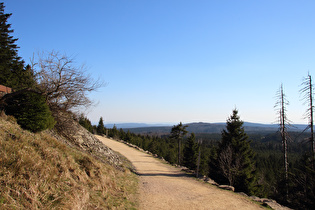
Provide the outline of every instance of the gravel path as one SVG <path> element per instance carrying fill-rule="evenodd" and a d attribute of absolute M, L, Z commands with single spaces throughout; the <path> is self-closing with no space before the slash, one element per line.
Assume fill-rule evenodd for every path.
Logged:
<path fill-rule="evenodd" d="M 132 162 L 136 169 L 139 176 L 140 209 L 149 210 L 160 209 L 182 209 L 180 210 L 187 209 L 209 209 L 213 210 L 220 209 L 224 210 L 239 209 L 245 210 L 264 209 L 243 196 L 224 190 L 189 177 L 179 169 L 164 163 L 157 159 L 143 152 L 139 151 L 124 144 L 101 136 L 96 137 L 104 143 L 104 144 L 123 155 Z"/>

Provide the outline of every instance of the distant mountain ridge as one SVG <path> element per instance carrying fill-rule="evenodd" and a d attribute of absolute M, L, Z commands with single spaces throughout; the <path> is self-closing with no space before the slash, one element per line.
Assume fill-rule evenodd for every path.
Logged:
<path fill-rule="evenodd" d="M 157 124 L 135 123 L 123 123 L 121 124 L 115 124 L 115 126 L 119 129 L 121 128 L 126 131 L 128 130 L 133 133 L 150 134 L 156 134 L 154 133 L 165 134 L 170 133 L 171 129 L 172 129 L 173 125 L 161 124 Z M 183 124 L 188 126 L 187 131 L 191 133 L 221 133 L 226 127 L 226 123 L 213 123 L 196 122 L 192 123 Z M 275 124 L 262 124 L 258 123 L 244 122 L 245 131 L 249 133 L 254 132 L 275 132 L 279 129 L 279 125 Z M 302 132 L 308 125 L 302 124 L 294 124 L 288 127 L 288 131 Z M 110 124 L 106 124 L 105 127 L 112 128 L 114 124 Z"/>
<path fill-rule="evenodd" d="M 124 129 L 133 128 L 137 128 L 154 127 L 167 126 L 171 126 L 171 124 L 161 124 L 163 123 L 157 124 L 140 123 L 116 123 L 118 124 L 113 123 L 110 123 L 103 125 L 107 128 L 113 128 L 114 124 L 116 127 L 116 128 L 120 129 L 120 128 Z"/>

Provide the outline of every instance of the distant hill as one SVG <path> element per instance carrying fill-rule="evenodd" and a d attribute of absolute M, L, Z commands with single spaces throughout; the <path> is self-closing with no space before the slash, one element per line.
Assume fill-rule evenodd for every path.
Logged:
<path fill-rule="evenodd" d="M 124 129 L 128 128 L 126 129 L 133 128 L 138 128 L 153 127 L 170 126 L 172 125 L 168 124 L 155 124 L 139 123 L 121 123 L 113 124 L 115 123 L 111 123 L 103 125 L 107 128 L 113 128 L 114 124 L 116 127 L 116 128 L 120 129 L 120 128 Z"/>
<path fill-rule="evenodd" d="M 188 132 L 193 133 L 191 132 L 198 133 L 221 133 L 223 129 L 227 128 L 226 127 L 226 123 L 207 123 L 200 122 L 196 123 L 189 123 L 184 125 L 188 125 L 187 130 Z M 120 127 L 127 131 L 128 130 L 131 132 L 135 133 L 148 134 L 168 134 L 170 133 L 173 126 L 155 126 L 147 124 L 143 124 L 146 125 L 141 127 L 141 124 L 133 124 L 132 123 L 133 127 Z M 244 122 L 244 127 L 246 132 L 249 133 L 254 133 L 252 132 L 258 133 L 275 132 L 279 129 L 279 125 L 273 124 L 262 124 L 258 123 Z M 295 124 L 288 128 L 289 131 L 293 131 L 300 132 L 304 130 L 307 126 L 308 125 L 299 124 Z M 117 128 L 119 128 L 117 124 Z"/>

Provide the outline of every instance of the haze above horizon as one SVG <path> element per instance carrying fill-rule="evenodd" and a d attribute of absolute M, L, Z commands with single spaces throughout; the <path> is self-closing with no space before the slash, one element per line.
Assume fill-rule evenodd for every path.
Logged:
<path fill-rule="evenodd" d="M 299 92 L 303 78 L 309 73 L 314 77 L 315 67 L 315 1 L 272 0 L 240 1 L 226 0 L 222 1 L 162 0 L 158 1 L 142 0 L 93 1 L 71 0 L 64 1 L 58 0 L 31 0 L 27 1 L 15 0 L 4 0 L 5 12 L 13 14 L 9 20 L 14 30 L 13 37 L 18 38 L 19 54 L 28 64 L 33 54 L 42 51 L 58 51 L 74 57 L 77 64 L 86 64 L 90 73 L 95 78 L 100 77 L 108 85 L 89 96 L 96 101 L 97 105 L 85 111 L 91 122 L 97 122 L 102 116 L 105 123 L 123 123 L 127 122 L 156 123 L 225 122 L 234 108 L 238 109 L 241 120 L 248 122 L 263 123 L 267 124 L 276 122 L 277 116 L 274 107 L 276 100 L 276 94 L 282 82 L 288 101 L 287 114 L 292 123 L 306 124 L 307 120 L 303 116 L 307 108 L 303 103 Z"/>

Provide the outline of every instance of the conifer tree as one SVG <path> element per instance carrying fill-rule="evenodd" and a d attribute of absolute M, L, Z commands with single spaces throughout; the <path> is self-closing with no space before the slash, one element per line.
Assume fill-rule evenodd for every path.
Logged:
<path fill-rule="evenodd" d="M 178 146 L 178 155 L 177 164 L 180 165 L 181 163 L 181 144 L 183 136 L 185 136 L 187 134 L 187 130 L 185 129 L 189 126 L 183 126 L 182 122 L 181 122 L 177 125 L 172 127 L 170 138 L 173 139 L 177 140 Z"/>
<path fill-rule="evenodd" d="M 30 92 L 23 92 L 13 97 L 9 98 L 8 103 L 5 109 L 6 114 L 13 115 L 17 119 L 17 123 L 23 128 L 29 130 L 33 132 L 37 132 L 54 127 L 55 121 L 51 114 L 51 112 L 43 96 L 36 93 Z"/>
<path fill-rule="evenodd" d="M 101 116 L 97 127 L 97 134 L 102 135 L 102 134 L 106 134 L 106 129 L 103 122 L 103 118 Z"/>
<path fill-rule="evenodd" d="M 195 134 L 193 133 L 192 132 L 186 143 L 183 152 L 183 165 L 192 170 L 195 170 L 196 168 L 197 156 L 198 150 L 197 152 L 198 146 L 198 145 L 195 140 Z"/>
<path fill-rule="evenodd" d="M 199 149 L 201 154 L 200 155 L 199 172 L 200 175 L 208 175 L 209 169 L 209 165 L 208 167 L 210 155 L 212 148 L 209 147 L 211 146 L 200 146 L 203 144 L 199 144 Z"/>
<path fill-rule="evenodd" d="M 0 33 L 1 31 L 0 40 L 0 84 L 10 87 L 16 90 L 22 89 L 24 88 L 31 87 L 35 84 L 35 80 L 33 71 L 31 67 L 29 66 L 24 67 L 24 61 L 18 55 L 18 48 L 19 48 L 16 44 L 17 38 L 13 38 L 12 34 L 14 30 L 11 28 L 11 24 L 7 23 L 9 18 L 13 14 L 8 14 L 4 12 L 4 7 L 5 9 L 4 3 L 0 3 Z"/>
<path fill-rule="evenodd" d="M 93 127 L 90 120 L 85 116 L 83 115 L 85 114 L 81 114 L 79 118 L 79 124 L 85 128 L 90 132 L 93 133 Z"/>
<path fill-rule="evenodd" d="M 222 137 L 219 147 L 218 152 L 218 162 L 219 168 L 223 176 L 228 180 L 229 184 L 235 187 L 236 191 L 240 191 L 249 194 L 253 194 L 255 190 L 255 185 L 254 183 L 256 179 L 255 168 L 254 153 L 250 146 L 250 141 L 248 141 L 248 137 L 244 130 L 243 123 L 238 115 L 238 110 L 234 109 L 232 115 L 228 119 L 226 123 L 226 130 L 223 130 L 221 135 Z"/>
<path fill-rule="evenodd" d="M 119 132 L 115 124 L 114 124 L 112 129 L 109 129 L 109 137 L 111 137 L 115 139 L 119 137 Z"/>

